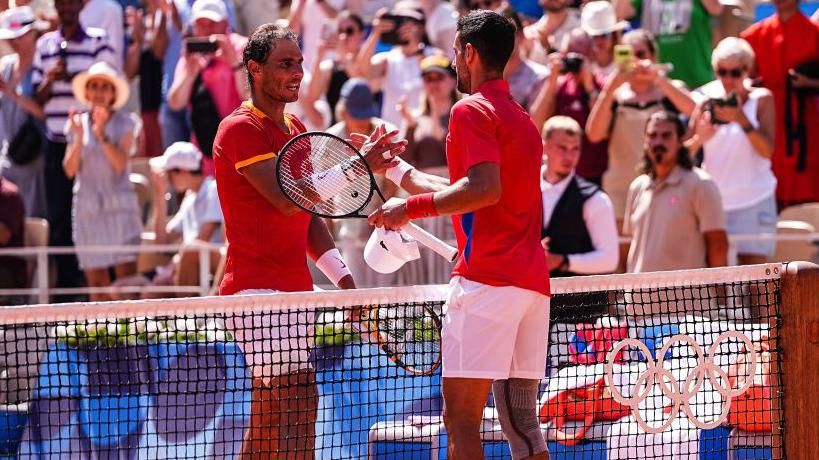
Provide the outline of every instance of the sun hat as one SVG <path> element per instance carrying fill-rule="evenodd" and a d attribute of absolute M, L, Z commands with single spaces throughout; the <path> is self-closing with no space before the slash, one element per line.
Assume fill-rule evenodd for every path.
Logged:
<path fill-rule="evenodd" d="M 417 241 L 412 239 L 400 231 L 391 231 L 377 226 L 368 240 L 364 250 L 364 258 L 369 267 L 379 273 L 386 274 L 395 272 L 407 262 L 419 259 L 420 255 Z"/>
<path fill-rule="evenodd" d="M 202 155 L 200 149 L 190 142 L 178 141 L 170 145 L 161 156 L 152 158 L 148 161 L 152 169 L 168 172 L 174 169 L 179 169 L 187 171 L 197 171 L 201 169 Z"/>
<path fill-rule="evenodd" d="M 32 8 L 28 6 L 20 6 L 4 11 L 0 16 L 0 40 L 11 40 L 22 36 L 33 29 L 44 30 L 48 30 L 48 23 L 37 19 Z"/>
<path fill-rule="evenodd" d="M 129 97 L 129 85 L 119 72 L 107 63 L 101 61 L 92 65 L 87 71 L 79 73 L 72 81 L 72 90 L 76 99 L 83 104 L 90 107 L 91 105 L 86 96 L 86 87 L 89 80 L 97 78 L 105 79 L 114 86 L 116 97 L 113 106 L 114 109 L 119 109 L 126 103 Z"/>
<path fill-rule="evenodd" d="M 607 1 L 593 1 L 586 4 L 583 8 L 581 14 L 581 27 L 588 35 L 593 37 L 606 34 L 625 29 L 628 25 L 628 21 L 617 21 L 616 13 L 612 5 Z"/>

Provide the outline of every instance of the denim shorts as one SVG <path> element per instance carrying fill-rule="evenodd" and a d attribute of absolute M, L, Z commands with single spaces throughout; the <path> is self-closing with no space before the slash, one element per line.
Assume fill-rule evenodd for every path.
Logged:
<path fill-rule="evenodd" d="M 728 235 L 746 235 L 775 234 L 778 218 L 774 194 L 762 201 L 749 207 L 730 211 L 726 211 L 726 226 Z M 738 254 L 746 255 L 773 256 L 776 244 L 775 239 L 765 239 L 763 240 L 745 240 L 736 242 L 735 246 Z"/>

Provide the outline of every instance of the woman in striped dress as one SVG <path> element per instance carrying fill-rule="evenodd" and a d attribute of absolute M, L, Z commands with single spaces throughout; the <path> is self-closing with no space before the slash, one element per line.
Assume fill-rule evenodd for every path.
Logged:
<path fill-rule="evenodd" d="M 134 141 L 135 123 L 127 113 L 116 111 L 128 100 L 128 85 L 118 72 L 104 62 L 99 62 L 74 78 L 72 85 L 75 97 L 90 109 L 85 113 L 71 113 L 66 128 L 68 146 L 63 164 L 67 177 L 76 177 L 73 193 L 73 237 L 76 247 L 138 245 L 141 241 L 141 229 L 136 192 L 129 180 L 128 154 Z M 88 252 L 79 251 L 78 258 L 90 288 L 110 286 L 112 275 L 118 278 L 134 275 L 136 271 L 136 253 Z M 91 301 L 100 301 L 109 299 L 108 294 L 91 294 Z"/>

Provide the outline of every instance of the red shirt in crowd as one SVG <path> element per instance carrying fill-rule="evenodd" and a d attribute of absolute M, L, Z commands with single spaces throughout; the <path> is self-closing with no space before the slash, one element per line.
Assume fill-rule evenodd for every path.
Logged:
<path fill-rule="evenodd" d="M 248 289 L 268 289 L 284 291 L 311 291 L 313 286 L 306 259 L 308 228 L 312 215 L 302 211 L 289 216 L 282 213 L 250 184 L 239 171 L 243 167 L 275 157 L 290 139 L 307 130 L 295 116 L 284 114 L 291 132 L 285 133 L 268 117 L 249 102 L 245 102 L 221 122 L 214 143 L 215 174 L 220 201 L 224 216 L 227 245 L 227 255 L 224 277 L 220 287 L 220 294 L 229 295 Z"/>
<path fill-rule="evenodd" d="M 782 21 L 778 14 L 768 18 L 751 26 L 742 33 L 742 37 L 748 41 L 754 50 L 756 57 L 756 67 L 758 74 L 762 77 L 764 86 L 773 92 L 776 110 L 775 149 L 772 159 L 772 169 L 778 180 L 777 191 L 777 198 L 780 203 L 786 205 L 794 203 L 819 201 L 819 133 L 816 128 L 819 124 L 819 102 L 816 97 L 811 97 L 806 100 L 805 123 L 807 130 L 807 160 L 805 172 L 797 172 L 797 163 L 799 143 L 794 141 L 794 155 L 787 156 L 785 121 L 786 80 L 788 76 L 788 70 L 800 64 L 819 59 L 819 24 L 812 23 L 804 14 L 798 12 L 786 21 Z M 797 120 L 797 108 L 796 97 L 792 96 L 791 107 L 793 115 L 792 120 Z"/>
<path fill-rule="evenodd" d="M 540 168 L 542 160 L 542 143 L 540 135 L 529 115 L 510 95 L 508 83 L 502 80 L 491 80 L 480 85 L 474 93 L 455 104 L 452 110 L 447 141 L 447 158 L 451 182 L 454 183 L 467 175 L 468 168 L 484 162 L 497 163 L 500 168 L 502 195 L 498 203 L 466 214 L 453 216 L 453 223 L 461 256 L 455 266 L 452 276 L 462 276 L 470 280 L 494 286 L 515 286 L 549 295 L 549 279 L 544 250 L 541 246 L 542 206 L 540 190 Z"/>

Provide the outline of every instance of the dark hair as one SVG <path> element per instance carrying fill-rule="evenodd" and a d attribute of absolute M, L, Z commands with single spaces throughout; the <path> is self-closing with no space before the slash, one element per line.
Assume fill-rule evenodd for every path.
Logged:
<path fill-rule="evenodd" d="M 476 50 L 484 66 L 498 72 L 503 72 L 507 62 L 514 49 L 515 41 L 515 25 L 508 19 L 493 11 L 485 10 L 475 10 L 461 17 L 457 24 L 457 30 L 460 34 L 460 49 L 462 53 L 467 44 L 471 44 Z"/>
<path fill-rule="evenodd" d="M 249 62 L 254 61 L 261 64 L 265 63 L 270 53 L 275 47 L 278 40 L 291 40 L 298 45 L 298 38 L 291 30 L 283 28 L 273 23 L 266 23 L 256 28 L 248 38 L 246 45 L 243 52 L 243 64 L 246 70 Z M 253 88 L 253 81 L 250 71 L 247 72 L 248 83 L 251 89 Z"/>
<path fill-rule="evenodd" d="M 365 28 L 365 24 L 361 16 L 349 10 L 343 10 L 337 14 L 337 19 L 347 19 L 354 23 L 359 31 L 363 31 Z"/>
<path fill-rule="evenodd" d="M 683 144 L 683 137 L 686 131 L 685 126 L 677 113 L 666 110 L 652 113 L 646 125 L 646 130 L 648 129 L 648 125 L 653 122 L 664 122 L 671 123 L 675 126 L 675 130 L 680 146 L 677 155 L 677 165 L 685 169 L 690 170 L 694 167 L 693 161 L 688 150 Z M 647 154 L 644 154 L 643 162 L 642 173 L 654 176 L 654 166 L 651 162 Z"/>
<path fill-rule="evenodd" d="M 634 29 L 622 35 L 620 39 L 621 42 L 633 38 L 644 43 L 657 62 L 660 58 L 659 49 L 655 36 L 650 31 L 643 29 Z"/>
<path fill-rule="evenodd" d="M 519 14 L 512 6 L 506 6 L 500 11 L 501 15 L 511 21 L 515 27 L 517 34 L 523 33 L 523 24 Z"/>

